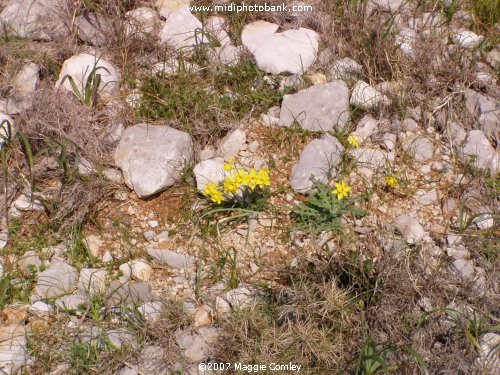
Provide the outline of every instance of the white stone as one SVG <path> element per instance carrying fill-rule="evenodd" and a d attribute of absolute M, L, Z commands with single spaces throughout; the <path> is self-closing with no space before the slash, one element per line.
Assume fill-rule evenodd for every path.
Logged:
<path fill-rule="evenodd" d="M 389 163 L 388 156 L 387 152 L 381 150 L 376 148 L 354 148 L 350 153 L 353 158 L 356 165 L 374 170 L 380 169 L 385 167 Z"/>
<path fill-rule="evenodd" d="M 470 258 L 470 254 L 468 250 L 464 247 L 462 246 L 459 246 L 455 247 L 450 247 L 446 249 L 446 251 L 447 255 L 456 259 L 468 259 Z"/>
<path fill-rule="evenodd" d="M 373 118 L 370 114 L 367 114 L 359 121 L 354 132 L 350 135 L 356 137 L 359 142 L 361 143 L 365 141 L 373 135 L 377 131 L 378 127 L 378 121 Z"/>
<path fill-rule="evenodd" d="M 21 194 L 13 203 L 13 206 L 17 209 L 21 211 L 36 211 L 40 212 L 44 211 L 44 207 L 41 201 L 37 199 L 33 199 L 33 200 L 25 194 Z"/>
<path fill-rule="evenodd" d="M 18 324 L 13 324 L 11 325 L 4 325 L 0 326 L 0 373 L 12 375 L 17 374 L 27 361 L 27 341 L 25 333 L 25 327 Z"/>
<path fill-rule="evenodd" d="M 220 44 L 222 46 L 228 45 L 231 41 L 229 36 L 226 30 L 226 26 L 228 22 L 222 17 L 218 16 L 210 17 L 204 22 L 206 30 L 210 33 L 210 35 L 216 39 Z"/>
<path fill-rule="evenodd" d="M 112 168 L 107 168 L 102 171 L 103 176 L 110 181 L 115 183 L 120 184 L 124 182 L 122 174 L 119 170 Z"/>
<path fill-rule="evenodd" d="M 42 263 L 36 252 L 32 250 L 29 250 L 24 253 L 19 259 L 17 263 L 18 268 L 23 271 L 29 271 L 33 268 L 37 272 Z"/>
<path fill-rule="evenodd" d="M 107 270 L 101 269 L 83 268 L 80 272 L 79 280 L 77 286 L 78 289 L 82 292 L 88 293 L 90 295 L 99 294 L 103 294 L 105 291 L 105 283 L 107 274 Z"/>
<path fill-rule="evenodd" d="M 99 236 L 95 235 L 89 235 L 84 238 L 84 243 L 89 252 L 92 257 L 99 257 L 100 255 L 100 248 L 103 246 L 104 242 Z"/>
<path fill-rule="evenodd" d="M 226 174 L 223 168 L 225 162 L 220 158 L 202 161 L 195 166 L 193 170 L 196 179 L 197 189 L 203 193 L 207 184 L 212 183 L 218 184 L 224 180 Z"/>
<path fill-rule="evenodd" d="M 352 78 L 359 77 L 362 73 L 363 67 L 358 63 L 352 59 L 348 58 L 343 58 L 343 59 L 335 61 L 332 66 L 328 71 L 328 75 L 331 80 L 346 80 Z"/>
<path fill-rule="evenodd" d="M 494 219 L 492 215 L 490 214 L 482 214 L 475 217 L 472 221 L 472 223 L 476 225 L 478 229 L 482 230 L 486 230 L 494 227 Z"/>
<path fill-rule="evenodd" d="M 108 19 L 105 15 L 99 13 L 89 12 L 76 17 L 75 21 L 76 33 L 81 40 L 91 45 L 100 47 L 108 43 L 107 36 L 112 33 L 112 29 Z"/>
<path fill-rule="evenodd" d="M 113 97 L 118 95 L 121 77 L 117 69 L 109 62 L 96 54 L 82 53 L 69 58 L 64 62 L 60 72 L 59 78 L 54 86 L 56 90 L 62 89 L 69 92 L 74 93 L 69 77 L 72 77 L 80 93 L 84 93 L 88 78 L 92 71 L 95 70 L 95 74 L 101 75 L 101 80 L 98 91 L 100 97 L 105 98 Z"/>
<path fill-rule="evenodd" d="M 243 45 L 249 49 L 253 54 L 260 69 L 268 73 L 277 74 L 288 72 L 292 74 L 302 74 L 307 71 L 314 61 L 317 54 L 319 43 L 319 36 L 312 30 L 304 28 L 300 28 L 297 30 L 290 30 L 280 33 L 275 33 L 279 26 L 265 21 L 260 20 L 246 25 L 243 29 L 241 37 Z"/>
<path fill-rule="evenodd" d="M 155 301 L 149 301 L 138 307 L 137 309 L 144 318 L 145 320 L 149 322 L 153 322 L 159 319 L 161 316 L 163 308 L 163 303 Z"/>
<path fill-rule="evenodd" d="M 451 36 L 453 43 L 457 44 L 466 49 L 473 49 L 479 46 L 484 40 L 484 36 L 480 36 L 471 31 L 467 30 L 462 30 Z"/>
<path fill-rule="evenodd" d="M 160 23 L 160 19 L 158 13 L 154 10 L 150 8 L 146 7 L 140 7 L 130 11 L 125 14 L 126 21 L 125 22 L 125 34 L 129 36 L 141 37 L 145 34 L 151 34 L 155 32 L 159 27 Z"/>
<path fill-rule="evenodd" d="M 238 153 L 246 142 L 246 135 L 244 130 L 238 128 L 229 132 L 220 142 L 217 151 L 217 156 L 221 157 L 225 159 L 229 159 L 233 157 L 238 154 Z"/>
<path fill-rule="evenodd" d="M 10 90 L 11 94 L 5 99 L 0 99 L 0 111 L 13 115 L 27 110 L 31 108 L 33 104 L 34 94 L 39 81 L 39 67 L 34 63 L 29 62 L 24 64 L 17 74 L 15 75 L 10 83 Z M 2 121 L 1 114 L 0 116 L 0 121 Z"/>
<path fill-rule="evenodd" d="M 458 276 L 462 278 L 472 280 L 472 279 L 474 275 L 474 266 L 472 262 L 472 261 L 464 259 L 455 259 L 452 264 L 453 269 Z"/>
<path fill-rule="evenodd" d="M 37 301 L 30 306 L 30 310 L 31 312 L 42 313 L 47 313 L 51 311 L 52 311 L 52 307 L 46 303 L 42 301 Z"/>
<path fill-rule="evenodd" d="M 35 294 L 42 298 L 52 298 L 69 293 L 74 288 L 77 281 L 78 275 L 77 269 L 64 262 L 55 259 L 50 265 L 49 268 L 39 273 L 36 286 L 35 287 Z"/>
<path fill-rule="evenodd" d="M 349 95 L 347 85 L 342 81 L 336 81 L 329 83 L 316 85 L 292 95 L 285 95 L 281 107 L 279 123 L 280 126 L 290 127 L 296 122 L 304 129 L 315 131 L 321 131 L 325 132 L 337 129 L 342 130 L 346 126 L 349 116 Z"/>
<path fill-rule="evenodd" d="M 372 3 L 377 6 L 382 8 L 385 10 L 394 12 L 399 10 L 403 3 L 403 0 L 371 0 L 371 4 Z"/>
<path fill-rule="evenodd" d="M 489 169 L 493 174 L 498 172 L 500 168 L 500 159 L 498 154 L 481 130 L 473 130 L 468 132 L 461 150 L 462 158 L 467 159 L 471 158 L 475 167 L 479 169 Z"/>
<path fill-rule="evenodd" d="M 416 219 L 412 218 L 409 214 L 405 214 L 400 216 L 395 220 L 394 224 L 397 229 L 403 236 L 407 242 L 407 243 L 412 244 L 424 238 L 426 234 L 423 228 Z"/>
<path fill-rule="evenodd" d="M 74 294 L 64 295 L 55 300 L 55 305 L 61 309 L 68 310 L 77 310 L 81 306 L 86 306 L 88 302 L 88 297 L 78 290 Z"/>
<path fill-rule="evenodd" d="M 191 161 L 193 154 L 191 137 L 186 133 L 166 126 L 139 124 L 126 129 L 114 153 L 114 159 L 116 164 L 123 172 L 126 185 L 135 191 L 140 198 L 148 197 L 163 190 L 172 185 L 179 179 L 186 165 Z"/>
<path fill-rule="evenodd" d="M 150 248 L 146 250 L 150 256 L 160 262 L 170 267 L 179 269 L 190 268 L 195 264 L 196 260 L 195 258 L 189 255 L 176 253 L 172 251 L 154 248 Z"/>
<path fill-rule="evenodd" d="M 488 97 L 476 91 L 469 91 L 465 93 L 465 102 L 467 111 L 476 118 L 481 125 L 481 129 L 488 138 L 495 139 L 498 134 L 498 130 L 500 107 L 500 102 L 493 97 Z"/>
<path fill-rule="evenodd" d="M 205 36 L 201 33 L 202 27 L 202 23 L 190 12 L 189 8 L 185 6 L 174 10 L 168 14 L 167 19 L 160 33 L 160 43 L 172 45 L 175 49 L 182 49 L 191 48 L 196 45 L 205 42 Z"/>
<path fill-rule="evenodd" d="M 488 332 L 481 335 L 479 342 L 480 347 L 478 360 L 480 364 L 484 370 L 490 370 L 492 375 L 497 372 L 495 371 L 499 368 L 500 362 L 498 350 L 500 343 L 500 335 L 492 332 Z"/>
<path fill-rule="evenodd" d="M 434 147 L 432 142 L 428 137 L 415 136 L 404 137 L 402 141 L 403 143 L 403 148 L 408 155 L 412 157 L 415 161 L 420 162 L 424 162 L 428 161 L 432 159 L 434 154 Z"/>
<path fill-rule="evenodd" d="M 157 0 L 156 5 L 159 10 L 160 15 L 165 18 L 169 18 L 167 17 L 171 14 L 170 13 L 183 7 L 189 6 L 190 1 L 188 0 Z"/>
<path fill-rule="evenodd" d="M 340 142 L 335 137 L 325 134 L 320 139 L 316 139 L 310 142 L 305 148 L 301 154 L 298 162 L 294 168 L 290 181 L 290 183 L 294 191 L 303 193 L 309 191 L 313 186 L 312 177 L 324 183 L 327 182 L 329 174 L 334 175 L 336 166 L 340 161 L 344 149 Z"/>
<path fill-rule="evenodd" d="M 151 266 L 147 261 L 140 259 L 135 259 L 127 263 L 130 265 L 131 269 L 131 273 L 132 277 L 136 280 L 143 281 L 147 281 L 150 279 L 153 270 Z"/>
<path fill-rule="evenodd" d="M 386 96 L 375 89 L 365 82 L 363 81 L 358 81 L 353 88 L 350 100 L 351 105 L 359 106 L 365 108 L 372 108 L 381 105 L 390 105 L 390 100 Z"/>
<path fill-rule="evenodd" d="M 218 65 L 231 65 L 229 66 L 236 65 L 240 61 L 241 49 L 237 47 L 230 44 L 227 44 L 220 47 L 215 47 L 209 50 L 208 53 L 211 63 Z"/>
<path fill-rule="evenodd" d="M 64 23 L 63 14 L 61 14 L 60 9 L 64 9 L 65 0 L 11 0 L 2 11 L 0 14 L 0 33 L 6 32 L 7 35 L 16 36 L 23 38 L 29 38 L 37 40 L 51 40 L 53 36 L 66 36 L 69 31 Z"/>
<path fill-rule="evenodd" d="M 420 204 L 424 205 L 428 205 L 437 203 L 438 198 L 438 194 L 436 189 L 433 189 L 420 196 L 419 199 L 418 198 Z"/>

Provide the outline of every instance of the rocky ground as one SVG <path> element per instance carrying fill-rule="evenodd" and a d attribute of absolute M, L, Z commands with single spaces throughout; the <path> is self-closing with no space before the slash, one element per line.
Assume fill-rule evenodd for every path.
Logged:
<path fill-rule="evenodd" d="M 233 363 L 228 372 L 242 373 L 233 364 L 298 364 L 304 374 L 351 373 L 499 374 L 498 242 L 500 87 L 499 2 L 486 0 L 425 2 L 392 0 L 292 2 L 287 5 L 313 5 L 314 12 L 233 12 L 189 11 L 187 1 L 5 0 L 0 1 L 0 142 L 2 167 L 0 255 L 0 370 L 8 374 L 190 374 L 222 372 L 217 363 Z M 211 5 L 197 0 L 189 5 Z"/>

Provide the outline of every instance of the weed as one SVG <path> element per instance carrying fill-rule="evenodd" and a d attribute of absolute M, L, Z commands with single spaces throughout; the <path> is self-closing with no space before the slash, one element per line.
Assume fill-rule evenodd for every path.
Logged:
<path fill-rule="evenodd" d="M 343 216 L 350 216 L 353 218 L 358 218 L 362 217 L 366 214 L 365 210 L 355 205 L 358 199 L 354 198 L 341 199 L 340 196 L 344 197 L 345 188 L 338 194 L 334 194 L 329 186 L 319 181 L 314 181 L 314 187 L 316 191 L 308 197 L 306 203 L 301 203 L 291 208 L 296 221 L 295 229 L 303 231 L 317 233 L 325 231 L 331 231 L 337 233 L 342 233 L 342 225 L 341 220 Z"/>

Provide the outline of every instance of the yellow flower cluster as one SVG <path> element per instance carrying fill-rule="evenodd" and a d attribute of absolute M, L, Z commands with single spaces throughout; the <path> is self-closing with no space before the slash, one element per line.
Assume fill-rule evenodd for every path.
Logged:
<path fill-rule="evenodd" d="M 390 176 L 386 176 L 385 179 L 387 185 L 394 188 L 399 187 L 399 183 L 396 177 L 391 175 Z"/>
<path fill-rule="evenodd" d="M 360 142 L 359 141 L 356 137 L 351 135 L 347 139 L 348 142 L 352 147 L 357 148 L 360 146 Z"/>
<path fill-rule="evenodd" d="M 256 187 L 263 188 L 270 185 L 270 180 L 269 171 L 267 167 L 261 169 L 257 171 L 253 168 L 249 170 L 244 168 L 236 168 L 233 163 L 225 163 L 223 169 L 227 174 L 224 179 L 220 184 L 207 184 L 205 188 L 205 195 L 209 197 L 215 203 L 220 204 L 225 200 L 230 199 L 231 195 L 235 195 L 239 190 L 243 191 L 247 188 L 253 191 Z"/>

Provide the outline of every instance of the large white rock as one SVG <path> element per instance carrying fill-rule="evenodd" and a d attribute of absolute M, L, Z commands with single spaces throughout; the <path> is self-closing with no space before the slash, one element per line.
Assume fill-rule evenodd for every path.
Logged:
<path fill-rule="evenodd" d="M 125 22 L 125 31 L 126 35 L 131 36 L 138 36 L 140 37 L 144 34 L 152 34 L 159 28 L 160 24 L 160 19 L 158 13 L 154 10 L 150 8 L 146 7 L 140 7 L 130 11 L 125 14 L 126 21 Z"/>
<path fill-rule="evenodd" d="M 359 106 L 365 108 L 370 108 L 375 107 L 379 105 L 386 105 L 390 104 L 390 99 L 365 82 L 363 81 L 358 81 L 355 85 L 352 91 L 350 102 L 351 105 Z"/>
<path fill-rule="evenodd" d="M 49 268 L 39 273 L 37 283 L 35 287 L 35 293 L 38 297 L 45 298 L 54 298 L 69 293 L 74 287 L 77 281 L 78 275 L 77 269 L 64 262 L 56 260 L 51 263 Z"/>
<path fill-rule="evenodd" d="M 39 70 L 37 65 L 31 62 L 29 62 L 24 64 L 17 74 L 13 78 L 11 82 L 10 81 L 12 94 L 8 97 L 4 99 L 0 99 L 0 110 L 11 115 L 16 114 L 29 109 L 32 107 L 33 103 L 34 94 L 39 81 Z"/>
<path fill-rule="evenodd" d="M 120 75 L 116 68 L 109 62 L 97 54 L 81 53 L 81 54 L 73 56 L 65 61 L 62 66 L 59 78 L 55 86 L 56 90 L 60 88 L 66 91 L 74 93 L 72 86 L 68 77 L 71 76 L 81 93 L 85 91 L 87 80 L 93 69 L 96 68 L 96 74 L 100 74 L 101 78 L 101 82 L 99 88 L 99 95 L 104 98 L 109 98 L 117 95 L 119 91 Z"/>
<path fill-rule="evenodd" d="M 325 134 L 320 139 L 316 139 L 310 142 L 301 153 L 299 161 L 294 168 L 290 183 L 294 191 L 299 192 L 306 192 L 313 187 L 312 177 L 322 182 L 326 183 L 328 179 L 328 174 L 335 175 L 335 168 L 341 159 L 341 155 L 344 149 L 339 141 L 335 137 Z"/>
<path fill-rule="evenodd" d="M 2 112 L 0 112 L 0 149 L 6 141 L 12 140 L 15 134 L 14 122 L 12 118 L 6 114 Z"/>
<path fill-rule="evenodd" d="M 334 81 L 334 82 L 316 85 L 292 95 L 285 95 L 282 104 L 280 114 L 279 125 L 289 127 L 296 121 L 300 124 L 302 128 L 309 130 L 326 132 L 336 129 L 343 129 L 348 121 L 349 115 L 349 94 L 347 86 L 344 81 Z"/>
<path fill-rule="evenodd" d="M 193 156 L 192 143 L 190 136 L 186 133 L 167 126 L 151 125 L 143 123 L 126 129 L 114 153 L 114 159 L 116 164 L 123 172 L 126 185 L 135 191 L 139 197 L 144 198 L 159 192 L 172 185 L 177 181 L 186 165 L 191 161 Z"/>
<path fill-rule="evenodd" d="M 22 325 L 16 324 L 9 325 L 4 325 L 0 326 L 0 373 L 12 375 L 17 373 L 25 364 L 27 359 L 26 350 L 27 342 L 25 333 L 25 329 Z"/>
<path fill-rule="evenodd" d="M 157 0 L 156 3 L 157 9 L 158 7 L 159 12 L 162 17 L 167 18 L 174 11 L 179 9 L 180 8 L 189 6 L 189 0 Z"/>
<path fill-rule="evenodd" d="M 290 30 L 280 33 L 275 33 L 279 26 L 275 24 L 260 20 L 249 24 L 244 27 L 241 37 L 243 45 L 247 47 L 253 54 L 260 69 L 268 73 L 277 74 L 287 72 L 294 74 L 304 74 L 313 63 L 317 55 L 319 43 L 319 37 L 315 31 L 301 27 L 297 30 Z"/>
<path fill-rule="evenodd" d="M 202 32 L 201 34 L 202 27 L 202 23 L 190 12 L 189 8 L 185 6 L 172 11 L 168 14 L 167 19 L 160 33 L 160 42 L 164 44 L 168 44 L 178 49 L 185 48 L 183 49 L 190 48 L 198 44 L 203 43 L 204 39 Z"/>
<path fill-rule="evenodd" d="M 203 161 L 197 164 L 194 168 L 194 172 L 196 180 L 198 190 L 203 193 L 207 184 L 212 183 L 218 184 L 224 180 L 225 174 L 223 167 L 224 166 L 224 162 L 222 158 L 216 158 Z"/>
<path fill-rule="evenodd" d="M 461 150 L 461 157 L 467 161 L 468 159 L 472 159 L 474 166 L 479 169 L 489 169 L 493 175 L 498 172 L 500 168 L 500 156 L 490 143 L 484 134 L 481 130 L 474 130 L 468 132 Z"/>
<path fill-rule="evenodd" d="M 451 38 L 454 43 L 460 46 L 465 49 L 473 49 L 479 46 L 484 40 L 484 36 L 478 35 L 471 31 L 467 30 L 461 30 L 454 35 L 453 34 Z"/>
<path fill-rule="evenodd" d="M 63 21 L 65 2 L 64 0 L 11 0 L 0 14 L 0 33 L 5 33 L 8 35 L 13 35 L 24 38 L 30 38 L 38 40 L 51 40 L 53 36 L 63 36 L 68 34 L 68 30 Z"/>
<path fill-rule="evenodd" d="M 219 143 L 217 151 L 217 155 L 223 158 L 227 159 L 232 158 L 237 155 L 243 146 L 246 142 L 246 134 L 244 130 L 237 128 L 227 133 L 225 137 Z"/>

